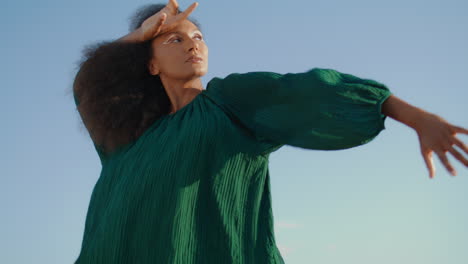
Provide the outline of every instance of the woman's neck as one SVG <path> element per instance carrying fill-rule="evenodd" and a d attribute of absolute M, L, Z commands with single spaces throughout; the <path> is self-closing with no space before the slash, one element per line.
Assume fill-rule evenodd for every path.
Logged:
<path fill-rule="evenodd" d="M 184 80 L 169 80 L 161 78 L 161 80 L 171 103 L 171 107 L 170 114 L 174 113 L 188 104 L 199 94 L 203 91 L 203 86 L 200 78 L 193 79 L 188 81 Z"/>

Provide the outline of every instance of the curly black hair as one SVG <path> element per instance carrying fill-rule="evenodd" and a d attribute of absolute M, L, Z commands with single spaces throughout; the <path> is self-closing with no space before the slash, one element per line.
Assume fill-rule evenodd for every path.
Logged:
<path fill-rule="evenodd" d="M 171 103 L 159 77 L 150 74 L 147 65 L 152 56 L 151 40 L 140 42 L 125 42 L 117 40 L 113 41 L 102 41 L 85 46 L 82 52 L 83 56 L 78 63 L 78 70 L 73 83 L 72 91 L 78 111 L 83 123 L 94 143 L 103 152 L 108 154 L 137 139 L 150 125 L 163 116 L 169 114 Z M 131 33 L 142 25 L 145 20 L 165 7 L 165 4 L 150 4 L 139 7 L 130 18 L 129 29 Z M 199 23 L 193 18 L 188 19 L 201 30 Z"/>

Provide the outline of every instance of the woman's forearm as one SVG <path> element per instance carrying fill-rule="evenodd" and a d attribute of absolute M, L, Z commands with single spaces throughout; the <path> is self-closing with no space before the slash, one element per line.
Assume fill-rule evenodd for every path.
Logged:
<path fill-rule="evenodd" d="M 117 41 L 122 42 L 139 42 L 143 41 L 141 31 L 140 33 L 140 28 L 118 39 L 117 40 Z"/>
<path fill-rule="evenodd" d="M 456 138 L 456 133 L 468 134 L 468 129 L 451 124 L 441 117 L 433 113 L 428 112 L 412 105 L 395 96 L 391 95 L 382 105 L 382 113 L 414 129 L 418 136 L 420 143 L 420 149 L 429 172 L 430 178 L 434 178 L 435 168 L 432 156 L 432 152 L 436 154 L 449 172 L 455 177 L 456 171 L 447 158 L 446 154 L 450 153 L 459 161 L 468 168 L 468 160 L 462 155 L 462 151 L 468 154 L 468 146 L 463 143 L 460 139 Z M 454 145 L 458 146 L 461 151 L 454 148 Z"/>
<path fill-rule="evenodd" d="M 429 113 L 421 108 L 416 107 L 393 95 L 391 95 L 382 105 L 382 112 L 383 114 L 392 118 L 414 129 L 417 129 L 418 123 L 419 120 Z"/>

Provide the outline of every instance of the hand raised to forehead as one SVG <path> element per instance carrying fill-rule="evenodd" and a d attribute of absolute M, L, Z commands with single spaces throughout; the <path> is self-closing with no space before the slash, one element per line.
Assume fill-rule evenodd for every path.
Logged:
<path fill-rule="evenodd" d="M 142 41 L 146 41 L 171 30 L 181 21 L 187 18 L 194 10 L 198 6 L 198 2 L 193 3 L 184 11 L 178 14 L 178 8 L 179 6 L 176 0 L 169 0 L 167 5 L 162 9 L 158 12 L 144 21 L 139 29 L 142 35 L 141 37 Z"/>

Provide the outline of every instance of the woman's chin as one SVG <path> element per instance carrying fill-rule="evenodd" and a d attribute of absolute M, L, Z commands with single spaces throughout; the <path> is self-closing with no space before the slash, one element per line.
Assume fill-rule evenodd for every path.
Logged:
<path fill-rule="evenodd" d="M 205 75 L 206 75 L 207 71 L 207 69 L 205 68 L 202 69 L 202 68 L 198 69 L 193 69 L 193 73 L 192 75 L 196 77 L 201 77 Z"/>
<path fill-rule="evenodd" d="M 193 67 L 193 68 L 186 69 L 185 68 L 183 72 L 179 72 L 175 73 L 168 75 L 170 74 L 165 75 L 171 79 L 186 79 L 188 80 L 204 76 L 207 72 L 207 68 L 206 67 L 200 68 Z"/>

